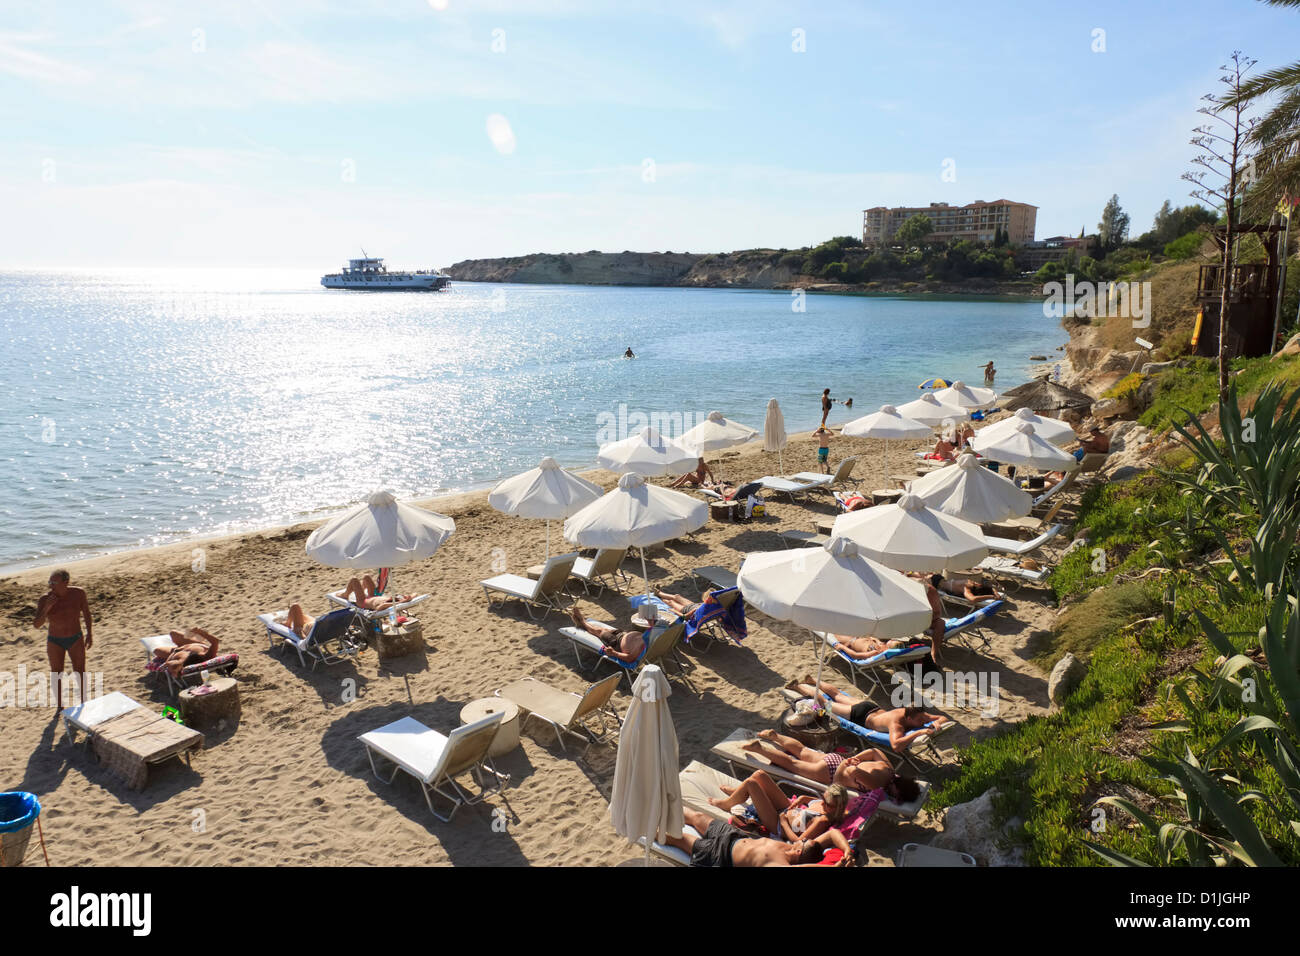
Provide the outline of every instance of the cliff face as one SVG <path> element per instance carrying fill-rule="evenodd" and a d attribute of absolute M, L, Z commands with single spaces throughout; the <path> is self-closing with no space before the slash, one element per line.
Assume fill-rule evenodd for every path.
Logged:
<path fill-rule="evenodd" d="M 491 282 L 592 284 L 597 285 L 644 285 L 651 286 L 678 285 L 701 256 L 685 253 L 640 253 L 634 252 L 612 253 L 589 252 L 578 254 L 536 254 L 520 257 L 461 261 L 449 267 L 446 272 L 455 280 Z"/>

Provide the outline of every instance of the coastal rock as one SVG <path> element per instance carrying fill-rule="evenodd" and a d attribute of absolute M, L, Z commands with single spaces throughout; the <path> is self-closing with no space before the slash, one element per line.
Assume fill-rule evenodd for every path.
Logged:
<path fill-rule="evenodd" d="M 1127 398 L 1121 399 L 1108 398 L 1099 400 L 1092 407 L 1091 412 L 1094 417 L 1101 420 L 1131 418 L 1135 414 L 1132 401 Z"/>
<path fill-rule="evenodd" d="M 1023 850 L 1019 847 L 1007 844 L 1004 832 L 997 826 L 993 803 L 998 790 L 991 789 L 974 800 L 950 807 L 944 815 L 944 829 L 931 842 L 932 847 L 971 854 L 979 864 L 989 866 L 1024 866 Z M 1010 824 L 1006 830 L 1012 831 Z"/>
<path fill-rule="evenodd" d="M 1033 355 L 1029 357 L 1029 361 L 1047 361 L 1047 356 L 1043 355 Z"/>
<path fill-rule="evenodd" d="M 1275 354 L 1274 358 L 1281 355 L 1296 355 L 1300 354 L 1300 332 L 1290 338 L 1282 348 Z"/>
<path fill-rule="evenodd" d="M 1087 665 L 1068 651 L 1057 663 L 1050 674 L 1048 682 L 1048 695 L 1053 704 L 1061 707 L 1069 695 L 1079 684 L 1087 674 Z"/>

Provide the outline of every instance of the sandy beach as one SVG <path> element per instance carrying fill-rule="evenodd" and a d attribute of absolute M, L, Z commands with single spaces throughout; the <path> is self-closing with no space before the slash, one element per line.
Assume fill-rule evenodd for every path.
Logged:
<path fill-rule="evenodd" d="M 153 770 L 147 789 L 131 791 L 81 747 L 69 746 L 51 708 L 6 709 L 0 747 L 1 789 L 38 793 L 50 861 L 58 865 L 300 865 L 304 864 L 613 865 L 642 857 L 610 828 L 607 807 L 616 756 L 611 748 L 592 747 L 585 761 L 559 749 L 550 731 L 531 723 L 518 748 L 497 762 L 512 779 L 502 795 L 460 811 L 450 824 L 433 819 L 415 783 L 401 774 L 391 786 L 374 778 L 358 735 L 408 714 L 445 733 L 458 725 L 461 706 L 528 674 L 567 691 L 580 691 L 591 681 L 557 630 L 569 621 L 555 612 L 534 623 L 517 603 L 489 609 L 478 581 L 498 571 L 501 556 L 516 574 L 543 559 L 545 524 L 503 516 L 489 507 L 485 491 L 430 502 L 457 521 L 457 531 L 435 557 L 393 570 L 393 590 L 433 594 L 421 610 L 426 652 L 380 663 L 374 653 L 312 672 L 270 650 L 256 615 L 299 601 L 314 615 L 326 610 L 325 592 L 343 586 L 348 573 L 319 565 L 303 552 L 311 524 L 104 556 L 67 565 L 74 585 L 86 588 L 96 621 L 88 669 L 104 673 L 104 692 L 120 690 L 156 710 L 174 700 L 144 667 L 140 637 L 197 624 L 221 637 L 224 650 L 238 650 L 242 718 L 208 738 L 190 770 L 177 760 Z M 696 695 L 674 682 L 671 703 L 683 764 L 696 759 L 718 766 L 708 749 L 736 728 L 772 727 L 786 707 L 778 688 L 816 666 L 808 634 L 751 611 L 746 645 L 716 644 L 703 655 L 687 648 Z M 950 713 L 960 726 L 943 738 L 944 764 L 926 767 L 925 778 L 940 782 L 952 769 L 952 747 L 1047 709 L 1046 676 L 1025 661 L 1029 635 L 1052 619 L 1046 592 L 1025 587 L 995 621 L 991 645 L 979 654 L 950 644 L 944 661 L 952 671 L 994 670 L 999 674 L 1000 713 L 990 720 L 973 708 Z M 745 553 L 782 548 L 777 529 L 812 530 L 814 521 L 838 513 L 831 496 L 813 494 L 798 503 L 770 498 L 767 517 L 745 524 L 710 522 L 695 536 L 649 552 L 654 586 L 698 597 L 687 569 L 712 563 L 737 571 Z M 0 579 L 0 670 L 45 670 L 44 634 L 30 625 L 50 569 L 34 568 Z M 893 443 L 885 460 L 880 441 L 835 438 L 831 462 L 856 453 L 863 490 L 888 486 L 887 476 L 924 443 Z M 902 842 L 927 839 L 941 822 L 924 811 L 912 825 L 876 825 L 867 839 L 873 864 L 887 864 Z M 778 472 L 777 457 L 752 444 L 712 460 L 718 476 L 739 482 Z M 578 605 L 588 616 L 614 624 L 629 621 L 626 593 L 588 597 L 575 585 Z M 815 443 L 794 435 L 784 457 L 785 472 L 815 469 Z M 630 553 L 626 566 L 637 594 L 640 566 Z M 588 476 L 609 489 L 617 476 L 596 470 Z M 629 701 L 623 684 L 614 700 L 621 713 Z M 552 550 L 562 547 L 558 527 L 551 528 Z M 827 669 L 831 680 L 848 685 L 847 675 Z M 355 700 L 344 701 L 348 681 L 355 682 Z"/>

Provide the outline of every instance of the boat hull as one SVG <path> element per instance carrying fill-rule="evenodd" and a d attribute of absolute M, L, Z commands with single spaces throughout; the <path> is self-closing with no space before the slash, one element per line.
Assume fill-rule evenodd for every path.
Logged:
<path fill-rule="evenodd" d="M 359 291 L 436 291 L 445 287 L 449 281 L 449 276 L 434 274 L 388 274 L 381 273 L 363 276 L 349 276 L 338 274 L 322 276 L 321 285 L 328 289 L 339 289 Z"/>

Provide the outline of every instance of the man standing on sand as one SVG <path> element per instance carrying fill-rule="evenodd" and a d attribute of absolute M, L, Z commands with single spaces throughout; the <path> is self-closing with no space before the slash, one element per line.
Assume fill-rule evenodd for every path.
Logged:
<path fill-rule="evenodd" d="M 56 709 L 61 706 L 61 684 L 66 653 L 71 655 L 74 674 L 85 675 L 85 655 L 92 645 L 92 619 L 85 590 L 70 586 L 70 573 L 66 570 L 60 569 L 53 572 L 48 581 L 50 589 L 38 602 L 34 625 L 37 629 L 48 625 L 47 654 L 51 670 L 52 701 Z M 81 688 L 81 703 L 85 700 L 85 678 L 79 681 Z M 85 633 L 83 638 L 80 625 L 84 615 Z"/>
<path fill-rule="evenodd" d="M 825 475 L 830 473 L 828 461 L 829 451 L 829 441 L 833 437 L 833 433 L 823 425 L 819 429 L 814 432 L 812 437 L 818 441 L 818 462 L 821 470 Z"/>

